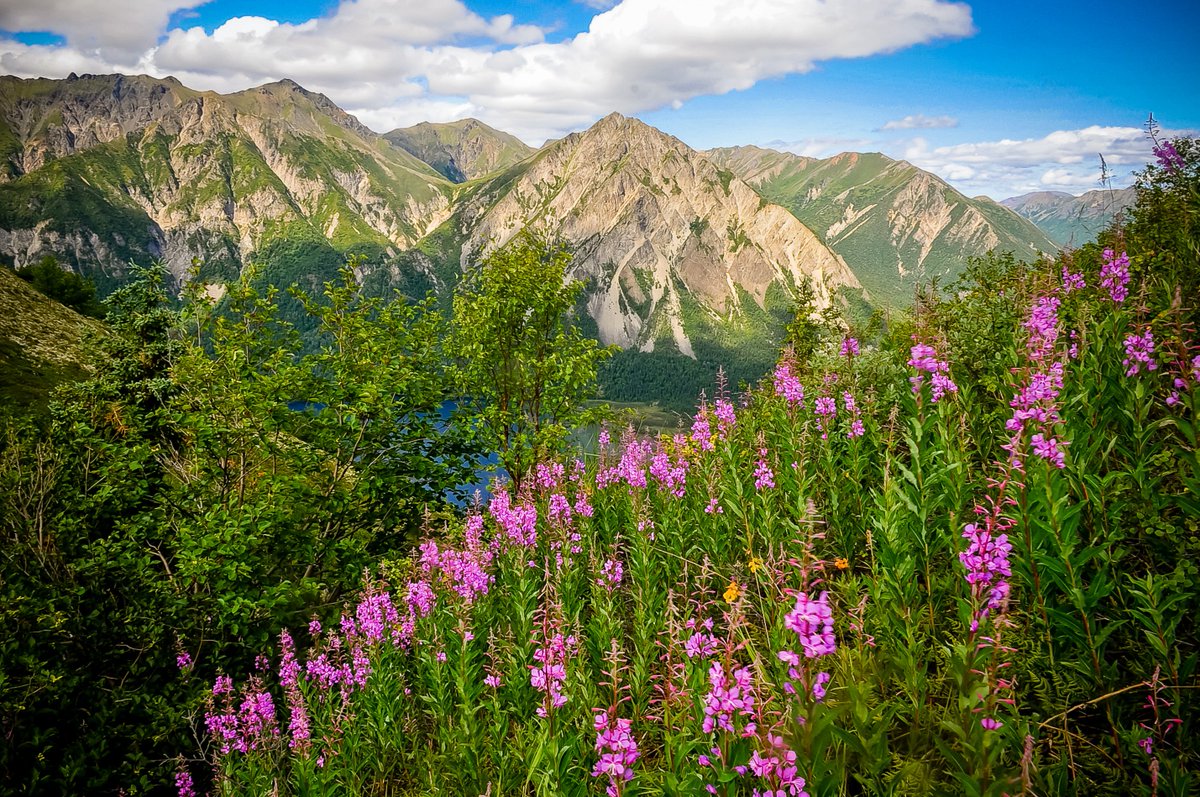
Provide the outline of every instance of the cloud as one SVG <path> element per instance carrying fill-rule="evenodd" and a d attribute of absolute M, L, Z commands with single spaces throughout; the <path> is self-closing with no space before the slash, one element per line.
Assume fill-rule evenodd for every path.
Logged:
<path fill-rule="evenodd" d="M 943 116 L 929 117 L 922 114 L 912 114 L 897 120 L 891 120 L 884 124 L 880 130 L 938 129 L 958 127 L 958 120 L 950 116 Z"/>
<path fill-rule="evenodd" d="M 107 0 L 38 0 L 34 2 L 0 2 L 0 30 L 19 32 L 50 32 L 64 36 L 77 61 L 91 57 L 119 64 L 136 63 L 166 28 L 170 17 L 173 13 L 200 5 L 207 0 L 141 0 L 134 2 Z"/>
<path fill-rule="evenodd" d="M 952 181 L 964 190 L 986 193 L 996 199 L 1050 188 L 1078 193 L 1101 187 L 1101 156 L 1109 169 L 1111 182 L 1118 187 L 1131 184 L 1133 172 L 1152 160 L 1152 144 L 1141 127 L 1091 126 L 1082 129 L 1054 131 L 1039 138 L 1013 139 L 956 144 L 931 148 L 925 139 L 915 138 L 903 145 L 902 158 Z M 1185 134 L 1189 131 L 1163 131 L 1167 137 Z"/>
<path fill-rule="evenodd" d="M 64 35 L 67 44 L 30 46 L 0 39 L 0 65 L 13 74 L 64 76 L 70 64 L 88 64 L 88 71 L 127 70 L 133 63 L 152 75 L 173 74 L 193 87 L 226 91 L 289 77 L 372 119 L 411 118 L 418 109 L 459 107 L 534 144 L 585 125 L 613 110 L 629 114 L 679 105 L 691 98 L 747 89 L 764 79 L 810 71 L 820 61 L 889 53 L 921 43 L 973 34 L 970 9 L 964 4 L 935 0 L 782 0 L 625 0 L 593 18 L 588 29 L 562 42 L 545 43 L 543 29 L 517 23 L 510 14 L 485 19 L 457 0 L 342 0 L 330 14 L 295 25 L 252 15 L 231 19 L 211 32 L 199 27 L 164 29 L 170 13 L 196 5 L 195 0 L 147 0 L 138 4 L 140 20 L 110 0 L 45 0 L 36 12 L 4 10 L 0 30 L 44 29 Z"/>

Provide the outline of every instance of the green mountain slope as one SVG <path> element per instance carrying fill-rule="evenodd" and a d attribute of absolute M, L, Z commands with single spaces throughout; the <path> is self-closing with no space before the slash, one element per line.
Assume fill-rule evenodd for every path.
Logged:
<path fill-rule="evenodd" d="M 44 404 L 53 388 L 62 383 L 88 377 L 90 373 L 89 338 L 105 334 L 105 326 L 100 322 L 83 316 L 38 292 L 8 268 L 0 266 L 0 404 L 9 409 Z"/>
<path fill-rule="evenodd" d="M 0 250 L 20 265 L 49 253 L 90 273 L 104 291 L 122 281 L 126 260 L 163 257 L 178 280 L 184 278 L 196 258 L 209 280 L 233 276 L 246 261 L 259 260 L 278 282 L 325 278 L 348 251 L 363 251 L 380 262 L 413 245 L 448 215 L 453 186 L 426 164 L 375 135 L 327 99 L 286 81 L 228 95 L 188 90 L 175 80 L 109 75 L 59 81 L 0 78 L 0 145 L 7 179 L 0 184 Z"/>
<path fill-rule="evenodd" d="M 573 276 L 587 282 L 586 312 L 602 342 L 647 352 L 663 349 L 695 357 L 704 346 L 718 346 L 727 351 L 759 346 L 773 352 L 771 341 L 789 315 L 797 284 L 811 277 L 822 302 L 837 301 L 839 290 L 859 291 L 859 282 L 845 262 L 783 208 L 767 203 L 749 186 L 679 141 L 641 122 L 612 113 L 587 130 L 556 141 L 459 202 L 463 224 L 463 265 L 511 239 L 520 230 L 532 225 L 573 243 L 576 251 Z"/>
<path fill-rule="evenodd" d="M 1088 191 L 1078 197 L 1062 192 L 1037 192 L 1001 200 L 1001 204 L 1032 222 L 1058 245 L 1076 247 L 1092 240 L 1111 223 L 1115 216 L 1134 204 L 1137 195 L 1133 188 Z"/>
<path fill-rule="evenodd" d="M 535 150 L 514 136 L 495 129 L 475 119 L 464 119 L 448 123 L 421 123 L 412 127 L 397 129 L 385 134 L 385 139 L 428 164 L 449 180 L 459 183 L 493 174 L 529 157 Z"/>
<path fill-rule="evenodd" d="M 898 307 L 911 302 L 915 285 L 932 278 L 950 279 L 960 271 L 969 256 L 983 254 L 993 249 L 1012 252 L 1025 259 L 1058 248 L 1035 225 L 986 198 L 969 199 L 932 174 L 877 153 L 845 153 L 822 161 L 755 147 L 713 149 L 705 153 L 716 164 L 735 173 L 769 199 L 788 208 L 852 266 L 873 301 Z"/>

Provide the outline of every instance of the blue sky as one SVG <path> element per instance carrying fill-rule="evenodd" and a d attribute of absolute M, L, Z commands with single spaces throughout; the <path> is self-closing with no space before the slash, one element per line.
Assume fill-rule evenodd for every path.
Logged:
<path fill-rule="evenodd" d="M 0 5 L 0 73 L 61 78 L 70 72 L 172 74 L 191 87 L 228 92 L 287 77 L 325 94 L 376 130 L 472 115 L 535 144 L 586 126 L 612 110 L 636 116 L 698 148 L 753 143 L 821 157 L 847 150 L 880 151 L 930 169 L 968 193 L 1004 197 L 1034 190 L 1081 192 L 1096 187 L 1102 153 L 1119 187 L 1151 157 L 1141 127 L 1151 111 L 1168 132 L 1200 131 L 1200 45 L 1200 5 L 1193 2 L 951 2 L 944 0 L 592 0 L 554 3 L 495 0 L 301 0 L 280 2 L 165 0 L 21 0 Z"/>

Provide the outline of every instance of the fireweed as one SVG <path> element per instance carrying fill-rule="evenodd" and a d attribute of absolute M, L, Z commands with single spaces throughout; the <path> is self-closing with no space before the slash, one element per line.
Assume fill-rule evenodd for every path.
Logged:
<path fill-rule="evenodd" d="M 1024 665 L 1012 648 L 1036 648 L 1045 598 L 1067 606 L 1070 583 L 1057 594 L 1030 574 L 1029 547 L 1041 557 L 1077 555 L 1063 529 L 1048 528 L 1017 554 L 1032 511 L 1023 506 L 1031 473 L 1063 490 L 1075 465 L 1062 417 L 1089 385 L 1071 378 L 1107 330 L 1090 319 L 1115 311 L 1112 289 L 1125 286 L 1116 267 L 1089 290 L 1078 273 L 1054 267 L 1062 285 L 1034 296 L 1008 357 L 1019 365 L 995 426 L 976 431 L 1009 450 L 999 463 L 973 460 L 957 416 L 975 411 L 979 386 L 954 384 L 948 359 L 918 340 L 906 353 L 891 352 L 894 374 L 908 364 L 912 399 L 901 375 L 883 387 L 860 381 L 866 357 L 835 341 L 802 378 L 784 361 L 749 402 L 720 393 L 673 437 L 645 438 L 626 432 L 618 443 L 604 430 L 597 454 L 539 464 L 519 494 L 499 485 L 488 502 L 443 532 L 439 528 L 339 613 L 310 627 L 311 645 L 280 634 L 274 685 L 258 672 L 238 687 L 222 676 L 205 714 L 220 794 L 238 793 L 240 784 L 278 783 L 281 794 L 340 783 L 393 784 L 399 792 L 518 793 L 534 784 L 543 792 L 679 793 L 825 794 L 853 788 L 886 793 L 898 761 L 929 773 L 942 793 L 972 782 L 980 793 L 1012 789 L 1034 692 L 1007 673 Z M 1135 344 L 1121 368 L 1122 335 L 1105 341 L 1116 374 L 1137 363 L 1143 376 L 1155 356 L 1190 391 L 1200 379 L 1200 358 L 1183 343 Z M 1037 741 L 1019 773 L 1045 793 L 1037 767 L 1070 767 Z M 626 652 L 616 677 L 605 653 L 612 643 Z M 1082 319 L 1077 339 L 1065 331 L 1060 316 Z M 914 655 L 951 645 L 961 656 Z M 1094 697 L 1123 685 L 1097 683 Z"/>

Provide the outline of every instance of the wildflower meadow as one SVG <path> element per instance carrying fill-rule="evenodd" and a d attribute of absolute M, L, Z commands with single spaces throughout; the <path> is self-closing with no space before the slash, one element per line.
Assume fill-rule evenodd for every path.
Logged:
<path fill-rule="evenodd" d="M 201 752 L 182 750 L 172 765 L 180 794 L 550 795 L 1189 794 L 1197 785 L 1197 613 L 1200 581 L 1200 379 L 1197 143 L 1158 142 L 1159 163 L 1142 176 L 1136 209 L 1095 243 L 1029 266 L 999 255 L 973 263 L 957 283 L 921 292 L 911 315 L 824 329 L 815 354 L 801 361 L 786 347 L 773 373 L 752 387 L 717 384 L 673 433 L 642 435 L 609 421 L 592 447 L 539 458 L 515 487 L 502 479 L 469 501 L 461 517 L 427 518 L 418 546 L 366 568 L 356 597 L 277 633 L 250 670 L 202 674 L 183 652 L 178 677 L 205 695 L 193 705 Z"/>

